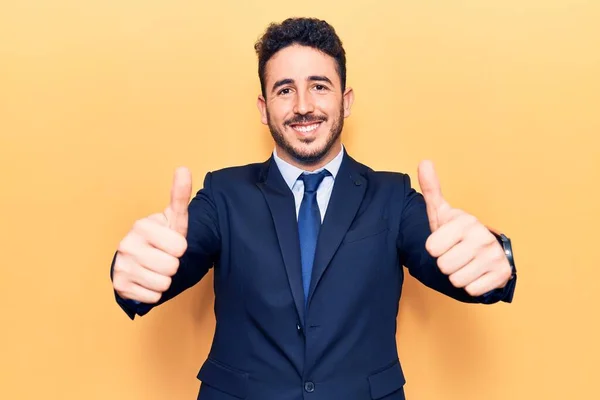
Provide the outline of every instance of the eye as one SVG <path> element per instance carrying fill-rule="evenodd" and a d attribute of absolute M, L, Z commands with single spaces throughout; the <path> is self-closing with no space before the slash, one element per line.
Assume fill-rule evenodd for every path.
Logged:
<path fill-rule="evenodd" d="M 327 87 L 323 85 L 319 84 L 314 86 L 317 91 L 322 91 L 327 90 Z"/>
<path fill-rule="evenodd" d="M 291 93 L 291 88 L 285 88 L 281 89 L 278 93 L 278 95 L 286 95 Z"/>

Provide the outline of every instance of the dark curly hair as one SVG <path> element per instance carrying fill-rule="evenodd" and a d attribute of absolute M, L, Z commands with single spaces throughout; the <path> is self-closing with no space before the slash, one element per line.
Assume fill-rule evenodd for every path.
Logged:
<path fill-rule="evenodd" d="M 262 37 L 257 41 L 254 47 L 259 58 L 258 70 L 261 86 L 262 94 L 266 99 L 265 80 L 265 68 L 268 61 L 278 51 L 291 45 L 297 44 L 314 48 L 330 56 L 335 59 L 337 66 L 337 71 L 341 80 L 342 93 L 345 89 L 346 83 L 346 58 L 342 43 L 332 26 L 325 21 L 313 18 L 289 18 L 279 24 L 273 23 L 269 25 Z"/>

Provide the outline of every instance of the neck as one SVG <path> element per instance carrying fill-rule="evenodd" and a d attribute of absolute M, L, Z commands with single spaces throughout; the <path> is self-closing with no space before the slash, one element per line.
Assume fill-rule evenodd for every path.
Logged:
<path fill-rule="evenodd" d="M 333 160 L 339 153 L 342 148 L 340 140 L 333 145 L 329 151 L 316 161 L 307 163 L 297 159 L 293 157 L 280 147 L 276 145 L 277 154 L 281 159 L 294 166 L 303 170 L 311 172 L 323 167 Z"/>

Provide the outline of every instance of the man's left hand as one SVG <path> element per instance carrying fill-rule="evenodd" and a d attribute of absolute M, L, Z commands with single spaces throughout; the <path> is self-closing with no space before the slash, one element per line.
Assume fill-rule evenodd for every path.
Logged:
<path fill-rule="evenodd" d="M 443 198 L 439 181 L 432 162 L 428 161 L 423 161 L 419 164 L 418 173 L 419 182 L 426 204 L 429 222 L 432 233 L 426 241 L 426 249 L 432 257 L 437 258 L 437 263 L 440 270 L 449 277 L 450 282 L 456 287 L 463 288 L 472 296 L 478 296 L 498 288 L 504 288 L 511 276 L 511 267 L 502 247 L 495 237 L 476 217 L 461 210 L 454 208 Z"/>

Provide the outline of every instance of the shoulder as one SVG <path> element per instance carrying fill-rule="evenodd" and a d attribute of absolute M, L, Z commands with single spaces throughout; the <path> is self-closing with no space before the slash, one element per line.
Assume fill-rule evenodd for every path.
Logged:
<path fill-rule="evenodd" d="M 224 179 L 241 179 L 255 177 L 260 176 L 261 172 L 265 167 L 266 162 L 258 162 L 249 164 L 234 166 L 227 167 L 220 169 L 215 170 L 209 173 L 215 178 L 219 180 Z"/>
<path fill-rule="evenodd" d="M 354 165 L 354 170 L 360 173 L 369 183 L 389 185 L 400 185 L 404 186 L 408 183 L 410 186 L 410 176 L 406 173 L 397 171 L 379 170 L 374 169 L 362 163 L 350 158 L 351 161 Z"/>
<path fill-rule="evenodd" d="M 355 160 L 349 159 L 353 165 L 353 170 L 359 173 L 367 182 L 367 189 L 374 196 L 383 196 L 390 199 L 394 203 L 398 201 L 403 202 L 414 197 L 419 197 L 419 193 L 415 188 L 408 173 L 399 171 L 377 170 Z"/>
<path fill-rule="evenodd" d="M 268 160 L 267 162 L 260 162 L 226 167 L 208 172 L 205 178 L 205 185 L 207 184 L 216 185 L 220 187 L 237 186 L 243 183 L 255 183 L 263 173 L 268 164 Z"/>

